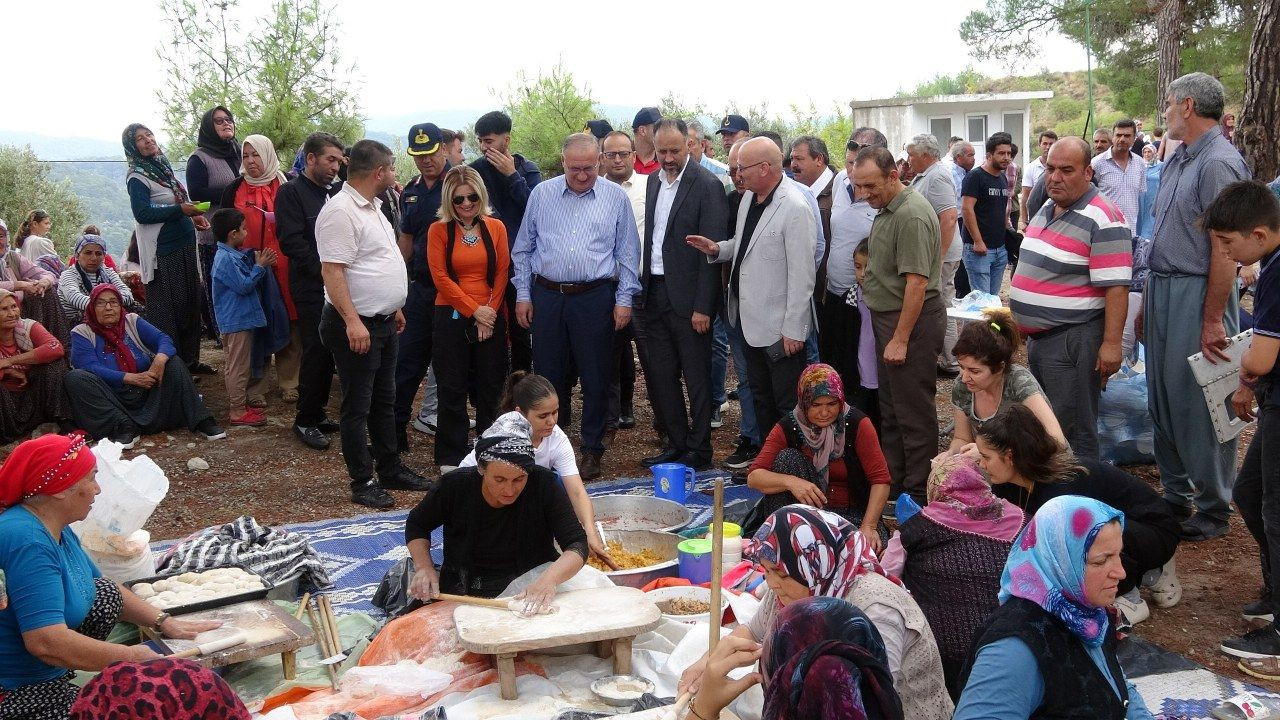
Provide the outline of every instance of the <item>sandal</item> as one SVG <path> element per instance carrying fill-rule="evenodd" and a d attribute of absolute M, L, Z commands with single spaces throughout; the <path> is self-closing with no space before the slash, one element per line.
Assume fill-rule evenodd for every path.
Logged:
<path fill-rule="evenodd" d="M 1270 681 L 1280 681 L 1280 657 L 1242 659 L 1237 664 L 1237 668 L 1242 672 L 1253 677 Z"/>

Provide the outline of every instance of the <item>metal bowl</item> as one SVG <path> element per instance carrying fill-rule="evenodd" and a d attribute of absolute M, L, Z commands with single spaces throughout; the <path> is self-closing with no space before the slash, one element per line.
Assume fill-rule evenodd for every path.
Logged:
<path fill-rule="evenodd" d="M 618 707 L 627 707 L 632 705 L 645 693 L 653 693 L 655 689 L 654 683 L 642 677 L 631 675 L 615 675 L 599 679 L 593 682 L 590 687 L 591 691 L 607 704 Z M 618 683 L 624 683 L 636 689 L 624 694 L 613 691 L 609 686 Z"/>
<path fill-rule="evenodd" d="M 619 542 L 624 550 L 635 553 L 648 549 L 663 558 L 662 562 L 646 567 L 606 572 L 606 574 L 616 585 L 640 588 L 659 578 L 675 577 L 679 574 L 678 561 L 678 545 L 684 539 L 674 533 L 646 530 L 613 532 L 606 530 L 604 540 Z"/>
<path fill-rule="evenodd" d="M 617 494 L 593 497 L 591 500 L 597 522 L 601 524 L 606 532 L 619 531 L 655 530 L 665 532 L 672 532 L 686 526 L 692 520 L 692 512 L 681 504 L 672 501 L 650 496 Z"/>

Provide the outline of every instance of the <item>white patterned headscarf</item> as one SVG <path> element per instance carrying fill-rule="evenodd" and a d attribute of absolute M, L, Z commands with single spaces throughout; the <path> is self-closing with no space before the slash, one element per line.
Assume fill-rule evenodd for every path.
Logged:
<path fill-rule="evenodd" d="M 509 412 L 500 417 L 492 426 L 485 431 L 481 439 L 476 442 L 475 453 L 478 462 L 486 464 L 493 461 L 501 461 L 526 470 L 535 465 L 534 452 L 531 439 L 532 429 L 527 419 L 517 412 Z"/>

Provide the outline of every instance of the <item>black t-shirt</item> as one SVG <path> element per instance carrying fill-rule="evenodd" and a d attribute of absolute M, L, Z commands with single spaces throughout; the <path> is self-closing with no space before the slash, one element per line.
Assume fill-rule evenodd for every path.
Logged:
<path fill-rule="evenodd" d="M 1260 260 L 1261 271 L 1254 289 L 1254 334 L 1271 338 L 1280 338 L 1280 261 L 1276 261 L 1280 254 L 1280 250 L 1274 250 Z M 1280 400 L 1280 362 L 1277 362 L 1264 378 L 1272 386 L 1270 402 L 1274 403 Z"/>
<path fill-rule="evenodd" d="M 974 208 L 978 227 L 985 245 L 989 249 L 1002 248 L 1005 243 L 1005 229 L 1007 225 L 1008 202 L 1010 191 L 1004 174 L 993 175 L 985 170 L 983 166 L 976 166 L 967 174 L 962 184 L 962 197 L 973 197 L 977 199 Z M 968 245 L 974 242 L 966 225 L 962 222 L 961 227 L 962 241 Z"/>
<path fill-rule="evenodd" d="M 1083 469 L 1066 482 L 1054 483 L 1037 482 L 1029 496 L 1026 490 L 1011 483 L 992 485 L 993 494 L 1022 507 L 1028 522 L 1040 508 L 1051 499 L 1065 495 L 1076 495 L 1091 498 L 1107 504 L 1125 514 L 1126 522 L 1135 521 L 1146 525 L 1159 527 L 1174 535 L 1179 533 L 1178 523 L 1159 494 L 1142 480 L 1106 462 L 1085 458 L 1077 458 L 1077 462 Z"/>
<path fill-rule="evenodd" d="M 742 235 L 738 240 L 736 248 L 736 259 L 730 284 L 730 290 L 732 294 L 737 295 L 739 290 L 739 278 L 742 262 L 764 210 L 768 207 L 781 183 L 781 180 L 771 191 L 758 202 L 753 198 L 747 212 Z"/>

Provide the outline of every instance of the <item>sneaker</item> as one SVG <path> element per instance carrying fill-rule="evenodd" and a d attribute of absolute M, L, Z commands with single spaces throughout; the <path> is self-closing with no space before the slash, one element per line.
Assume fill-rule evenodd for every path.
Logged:
<path fill-rule="evenodd" d="M 1176 572 L 1176 559 L 1170 559 L 1163 567 L 1158 579 L 1148 586 L 1150 590 L 1152 599 L 1157 607 L 1164 609 L 1173 607 L 1179 602 L 1182 596 L 1182 588 Z"/>
<path fill-rule="evenodd" d="M 1240 636 L 1226 639 L 1220 645 L 1220 650 L 1224 653 L 1241 659 L 1264 659 L 1270 657 L 1280 657 L 1280 634 L 1273 623 Z"/>
<path fill-rule="evenodd" d="M 134 429 L 126 429 L 118 432 L 111 437 L 112 441 L 121 445 L 124 450 L 132 449 L 140 440 L 140 435 L 136 433 Z"/>
<path fill-rule="evenodd" d="M 226 433 L 221 426 L 219 426 L 213 418 L 206 418 L 197 425 L 196 432 L 204 436 L 206 440 L 217 440 L 226 438 Z"/>
<path fill-rule="evenodd" d="M 1150 618 L 1150 609 L 1146 601 L 1141 597 L 1138 588 L 1134 588 L 1124 595 L 1117 597 L 1114 604 L 1124 617 L 1130 627 L 1138 624 Z"/>
<path fill-rule="evenodd" d="M 723 427 L 723 411 L 719 406 L 713 410 L 713 412 L 710 424 L 711 428 L 716 429 Z"/>
<path fill-rule="evenodd" d="M 1274 613 L 1269 599 L 1260 599 L 1244 607 L 1242 614 L 1246 620 L 1260 620 L 1268 622 L 1274 622 Z"/>
<path fill-rule="evenodd" d="M 420 417 L 416 417 L 412 423 L 412 427 L 417 431 L 430 436 L 435 436 L 437 429 L 435 424 L 425 421 Z"/>
<path fill-rule="evenodd" d="M 351 503 L 380 510 L 388 509 L 394 506 L 395 502 L 393 497 L 380 486 L 377 481 L 371 479 L 358 486 L 353 486 L 351 492 Z"/>
<path fill-rule="evenodd" d="M 737 470 L 749 467 L 759 452 L 759 448 L 749 441 L 740 441 L 737 447 L 733 453 L 723 461 L 723 465 L 728 468 Z"/>
<path fill-rule="evenodd" d="M 250 426 L 254 427 L 266 425 L 267 421 L 261 411 L 254 408 L 249 408 L 243 414 L 237 417 L 231 417 L 229 421 L 231 426 Z"/>

